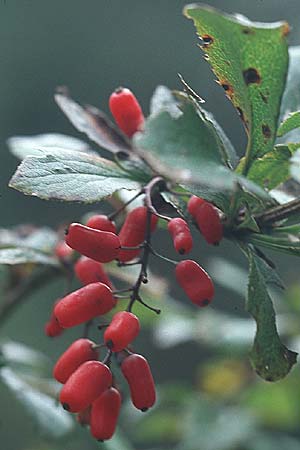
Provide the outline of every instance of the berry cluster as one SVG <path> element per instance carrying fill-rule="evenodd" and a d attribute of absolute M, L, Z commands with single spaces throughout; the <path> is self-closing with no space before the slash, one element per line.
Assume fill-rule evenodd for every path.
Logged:
<path fill-rule="evenodd" d="M 69 267 L 83 286 L 75 291 L 69 293 L 55 303 L 51 317 L 45 328 L 46 334 L 52 337 L 60 335 L 64 329 L 84 324 L 83 337 L 75 341 L 63 354 L 56 363 L 53 373 L 56 380 L 63 384 L 60 394 L 60 401 L 65 409 L 72 413 L 76 413 L 80 423 L 89 425 L 91 433 L 97 440 L 105 440 L 111 438 L 115 429 L 121 405 L 121 396 L 111 369 L 113 355 L 119 365 L 128 384 L 133 405 L 138 409 L 145 411 L 154 405 L 156 396 L 154 382 L 148 362 L 143 356 L 132 352 L 131 345 L 140 332 L 140 323 L 138 317 L 131 311 L 137 301 L 157 313 L 161 311 L 146 304 L 141 297 L 141 286 L 148 281 L 147 274 L 150 255 L 164 258 L 175 264 L 175 275 L 178 283 L 192 303 L 203 308 L 210 303 L 214 294 L 214 286 L 209 276 L 197 262 L 187 259 L 176 262 L 161 255 L 155 251 L 150 240 L 160 219 L 168 222 L 167 228 L 176 251 L 180 255 L 187 255 L 193 247 L 193 240 L 188 222 L 182 217 L 170 217 L 160 214 L 155 207 L 153 200 L 169 189 L 167 183 L 160 177 L 155 177 L 134 197 L 143 196 L 144 205 L 130 210 L 118 231 L 113 219 L 123 212 L 124 206 L 113 213 L 110 217 L 98 214 L 91 217 L 85 224 L 73 223 L 67 228 L 65 240 L 58 244 L 55 251 L 62 263 Z M 208 243 L 217 245 L 223 236 L 223 229 L 218 210 L 213 205 L 198 197 L 192 196 L 189 200 L 187 206 L 190 221 L 196 225 Z M 110 97 L 110 108 L 120 129 L 130 137 L 143 126 L 143 116 L 138 102 L 128 89 L 119 89 Z M 120 267 L 137 264 L 140 268 L 136 282 L 128 288 L 117 290 L 110 279 L 104 265 L 115 260 Z M 128 299 L 127 308 L 114 313 L 109 324 L 99 324 L 97 329 L 105 329 L 101 343 L 95 343 L 88 338 L 89 331 L 96 319 L 108 313 L 124 300 Z M 99 348 L 106 348 L 106 356 L 99 362 Z"/>

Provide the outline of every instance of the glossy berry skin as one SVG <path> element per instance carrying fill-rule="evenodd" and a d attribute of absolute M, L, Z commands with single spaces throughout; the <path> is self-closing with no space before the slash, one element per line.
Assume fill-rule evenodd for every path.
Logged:
<path fill-rule="evenodd" d="M 108 286 L 99 282 L 89 284 L 69 294 L 60 300 L 56 305 L 54 309 L 54 314 L 62 328 L 67 328 L 75 326 L 88 321 L 100 315 L 106 314 L 108 312 L 115 306 L 116 302 L 110 289 Z"/>
<path fill-rule="evenodd" d="M 200 207 L 206 202 L 203 198 L 192 195 L 190 198 L 187 205 L 188 212 L 195 218 Z"/>
<path fill-rule="evenodd" d="M 178 263 L 175 270 L 177 282 L 181 287 L 192 302 L 198 306 L 203 307 L 208 305 L 211 301 L 213 297 L 214 293 L 214 286 L 210 277 L 201 266 L 192 260 L 185 260 Z"/>
<path fill-rule="evenodd" d="M 146 230 L 147 222 L 147 207 L 141 206 L 136 208 L 129 212 L 119 233 L 119 235 L 121 246 L 128 247 L 135 247 L 142 244 L 144 242 Z M 120 250 L 118 257 L 118 260 L 122 262 L 126 262 L 131 260 L 137 257 L 140 253 L 140 249 L 135 250 Z M 154 231 L 158 221 L 158 217 L 154 215 L 151 215 L 151 231 Z"/>
<path fill-rule="evenodd" d="M 223 228 L 217 209 L 210 203 L 204 202 L 198 211 L 195 217 L 196 222 L 203 236 L 209 245 L 210 244 L 217 245 L 223 237 Z"/>
<path fill-rule="evenodd" d="M 119 88 L 112 93 L 109 99 L 109 107 L 112 114 L 116 122 L 119 127 L 128 137 L 132 137 L 136 132 L 142 129 L 144 122 L 144 116 L 141 108 L 139 103 L 133 93 L 129 89 L 125 88 Z"/>
<path fill-rule="evenodd" d="M 73 223 L 69 226 L 65 240 L 69 246 L 83 255 L 102 263 L 110 262 L 118 257 L 120 245 L 119 237 L 113 233 L 99 230 L 77 223 Z"/>
<path fill-rule="evenodd" d="M 92 407 L 90 421 L 90 429 L 92 436 L 98 440 L 102 441 L 110 439 L 113 435 L 115 431 L 120 410 L 121 404 L 121 396 L 118 390 L 112 387 L 104 391 L 102 395 L 95 400 L 92 404 Z"/>
<path fill-rule="evenodd" d="M 84 285 L 97 282 L 101 282 L 107 285 L 110 289 L 114 289 L 113 285 L 102 264 L 102 263 L 96 261 L 92 259 L 82 256 L 77 261 L 74 266 L 74 271 L 77 278 L 80 282 Z"/>
<path fill-rule="evenodd" d="M 61 326 L 53 313 L 52 313 L 49 321 L 45 324 L 45 329 L 44 327 L 45 333 L 48 337 L 56 337 L 62 334 L 64 330 L 63 326 L 62 328 Z"/>
<path fill-rule="evenodd" d="M 131 399 L 134 406 L 142 411 L 145 411 L 154 405 L 156 398 L 155 386 L 152 374 L 148 362 L 142 355 L 136 354 L 132 354 L 124 359 L 121 365 L 121 370 L 128 383 L 130 389 Z"/>
<path fill-rule="evenodd" d="M 81 338 L 72 343 L 70 347 L 63 353 L 56 363 L 53 370 L 53 375 L 56 380 L 61 383 L 64 384 L 72 374 L 83 362 L 94 360 L 98 360 L 99 355 L 99 351 L 92 347 L 96 344 L 90 340 L 85 338 Z"/>
<path fill-rule="evenodd" d="M 65 409 L 70 412 L 79 412 L 85 409 L 94 401 L 107 389 L 112 385 L 112 375 L 110 369 L 104 364 L 98 361 L 88 361 L 79 366 L 79 367 L 69 378 L 62 388 L 60 395 L 60 401 Z"/>
<path fill-rule="evenodd" d="M 180 254 L 185 254 L 190 252 L 193 246 L 193 242 L 190 230 L 188 225 L 186 221 L 181 218 L 173 218 L 168 223 L 168 230 L 172 237 L 174 246 L 176 251 Z"/>
<path fill-rule="evenodd" d="M 86 223 L 86 226 L 103 231 L 112 232 L 112 233 L 116 234 L 116 228 L 115 223 L 108 218 L 108 217 L 109 216 L 97 214 L 99 215 L 94 215 L 90 217 Z"/>
<path fill-rule="evenodd" d="M 62 260 L 66 260 L 70 259 L 73 253 L 73 249 L 66 244 L 65 241 L 59 241 L 56 246 L 54 251 L 56 256 L 60 259 Z"/>
<path fill-rule="evenodd" d="M 114 315 L 110 324 L 106 329 L 104 335 L 104 340 L 106 344 L 113 352 L 117 352 L 121 351 L 127 347 L 137 336 L 140 330 L 140 325 L 139 320 L 136 315 L 130 312 L 124 311 L 120 311 Z"/>

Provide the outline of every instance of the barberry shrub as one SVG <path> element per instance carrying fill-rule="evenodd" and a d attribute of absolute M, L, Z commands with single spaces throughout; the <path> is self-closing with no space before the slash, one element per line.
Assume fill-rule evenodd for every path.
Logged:
<path fill-rule="evenodd" d="M 246 310 L 256 321 L 256 332 L 250 356 L 254 370 L 266 381 L 276 381 L 285 377 L 296 362 L 296 354 L 281 342 L 277 329 L 274 309 L 269 290 L 270 285 L 284 287 L 272 261 L 264 252 L 264 248 L 300 257 L 299 223 L 300 201 L 290 194 L 289 201 L 283 200 L 291 178 L 300 183 L 298 143 L 290 141 L 286 135 L 300 126 L 300 115 L 293 95 L 297 51 L 287 46 L 288 25 L 283 22 L 272 24 L 253 23 L 242 18 L 225 15 L 209 7 L 192 5 L 185 8 L 184 15 L 193 20 L 205 58 L 210 64 L 220 84 L 236 109 L 249 138 L 244 155 L 240 159 L 221 127 L 203 107 L 203 99 L 181 78 L 183 91 L 173 91 L 159 85 L 153 95 L 150 115 L 145 118 L 137 99 L 128 88 L 119 88 L 110 97 L 109 104 L 115 125 L 98 108 L 81 106 L 72 99 L 66 89 L 59 89 L 55 95 L 56 102 L 75 127 L 100 148 L 110 152 L 110 158 L 103 158 L 97 148 L 69 144 L 67 148 L 46 147 L 33 157 L 29 148 L 18 152 L 18 140 L 10 139 L 10 147 L 23 159 L 9 185 L 27 195 L 34 195 L 46 200 L 91 203 L 107 202 L 118 206 L 108 217 L 101 212 L 80 223 L 74 222 L 67 225 L 65 239 L 60 231 L 32 229 L 9 231 L 1 237 L 0 264 L 21 267 L 14 278 L 21 287 L 1 305 L 0 314 L 3 318 L 30 291 L 57 277 L 66 277 L 69 282 L 74 274 L 83 286 L 78 289 L 71 288 L 56 299 L 45 328 L 46 334 L 53 339 L 68 328 L 83 325 L 78 337 L 59 359 L 54 368 L 54 377 L 63 384 L 59 397 L 63 408 L 77 415 L 79 423 L 90 426 L 91 435 L 99 440 L 110 439 L 115 431 L 122 401 L 118 378 L 123 375 L 128 384 L 133 406 L 143 411 L 152 407 L 156 400 L 155 379 L 146 358 L 133 350 L 140 331 L 140 320 L 134 312 L 139 304 L 158 314 L 160 310 L 145 301 L 144 294 L 151 284 L 148 267 L 156 257 L 173 266 L 174 280 L 193 308 L 209 307 L 214 298 L 214 281 L 201 265 L 201 237 L 217 251 L 224 238 L 239 248 L 249 263 Z M 176 249 L 177 260 L 172 260 L 169 255 L 162 254 L 153 237 L 157 228 L 164 228 L 167 223 L 169 248 Z M 128 266 L 134 266 L 136 277 L 132 282 L 122 275 Z M 119 193 L 123 189 L 133 192 L 130 200 L 124 203 Z M 197 260 L 187 259 L 185 255 L 200 248 Z M 89 340 L 92 328 L 98 332 L 98 341 Z M 140 205 L 132 208 L 131 202 L 140 199 Z M 29 275 L 23 265 L 31 263 Z"/>

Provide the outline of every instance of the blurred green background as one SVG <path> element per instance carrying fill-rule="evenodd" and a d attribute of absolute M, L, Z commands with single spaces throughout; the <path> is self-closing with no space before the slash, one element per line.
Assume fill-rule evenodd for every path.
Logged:
<path fill-rule="evenodd" d="M 48 203 L 8 189 L 6 185 L 18 162 L 8 151 L 5 140 L 14 135 L 31 135 L 47 132 L 58 132 L 80 137 L 53 102 L 53 93 L 57 85 L 68 85 L 75 100 L 93 104 L 108 113 L 107 98 L 118 85 L 130 86 L 140 100 L 146 115 L 152 92 L 159 83 L 172 88 L 181 88 L 177 73 L 181 73 L 189 84 L 207 101 L 205 108 L 213 113 L 241 155 L 246 143 L 244 131 L 235 111 L 214 79 L 207 63 L 202 59 L 192 23 L 182 16 L 181 11 L 186 2 L 178 0 L 147 1 L 139 0 L 66 0 L 62 1 L 0 0 L 0 51 L 1 59 L 0 82 L 0 130 L 2 157 L 0 168 L 1 213 L 0 226 L 7 227 L 20 223 L 54 226 L 61 222 L 77 219 L 93 208 L 54 202 Z M 153 449 L 175 448 L 180 450 L 292 450 L 300 448 L 300 393 L 299 370 L 297 366 L 288 379 L 273 386 L 257 380 L 246 359 L 250 323 L 238 321 L 243 316 L 243 299 L 240 293 L 244 288 L 243 277 L 236 268 L 214 258 L 216 253 L 203 246 L 201 259 L 211 270 L 219 283 L 218 295 L 211 316 L 194 315 L 192 309 L 167 310 L 154 334 L 159 336 L 172 335 L 171 330 L 178 331 L 167 347 L 152 339 L 152 332 L 144 332 L 136 350 L 149 356 L 157 381 L 161 386 L 161 402 L 156 410 L 141 418 L 127 408 L 123 415 L 122 430 L 127 442 L 108 444 L 111 450 Z M 73 450 L 98 448 L 85 431 L 77 429 L 61 441 L 51 439 L 40 431 L 6 388 L 0 385 L 0 443 L 2 450 Z M 46 352 L 53 361 L 77 335 L 77 331 L 71 332 L 57 343 L 49 342 L 43 334 L 43 324 L 47 320 L 53 299 L 60 295 L 61 287 L 57 282 L 45 291 L 40 291 L 16 312 L 0 330 L 1 338 L 5 336 Z M 300 0 L 220 0 L 206 2 L 227 12 L 239 12 L 256 21 L 287 20 L 291 26 L 290 45 L 300 44 Z M 295 258 L 275 258 L 288 285 L 287 306 L 278 298 L 278 308 L 288 322 L 288 332 L 296 337 L 300 328 L 299 305 L 299 264 Z M 219 256 L 231 255 L 238 267 L 243 263 L 226 243 L 220 247 Z M 229 338 L 236 337 L 246 344 L 239 346 Z M 163 268 L 171 277 L 171 268 Z M 226 318 L 218 315 L 227 310 Z M 228 311 L 235 313 L 235 321 Z"/>

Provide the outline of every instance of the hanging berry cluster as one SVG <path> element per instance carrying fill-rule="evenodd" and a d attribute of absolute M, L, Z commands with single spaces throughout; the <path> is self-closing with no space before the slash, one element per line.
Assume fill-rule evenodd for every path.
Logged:
<path fill-rule="evenodd" d="M 182 256 L 188 254 L 194 245 L 188 222 L 182 217 L 170 217 L 160 214 L 155 208 L 153 199 L 163 191 L 168 191 L 168 184 L 160 177 L 155 177 L 129 202 L 109 217 L 104 215 L 93 215 L 85 224 L 73 223 L 67 228 L 65 240 L 59 243 L 56 248 L 56 256 L 63 262 L 72 262 L 72 268 L 76 277 L 83 286 L 60 299 L 55 303 L 51 317 L 45 328 L 46 335 L 53 337 L 60 335 L 64 329 L 84 324 L 83 337 L 77 340 L 64 352 L 55 365 L 53 373 L 55 379 L 63 385 L 60 394 L 60 402 L 65 409 L 72 413 L 77 413 L 78 421 L 83 424 L 89 425 L 92 436 L 99 440 L 110 439 L 114 433 L 121 405 L 121 396 L 112 372 L 113 356 L 128 384 L 133 405 L 138 409 L 145 411 L 154 405 L 156 397 L 154 382 L 148 362 L 144 357 L 132 351 L 132 344 L 140 332 L 140 323 L 138 317 L 132 312 L 136 302 L 141 304 L 157 313 L 161 311 L 146 304 L 142 298 L 141 289 L 142 285 L 148 282 L 148 268 L 150 255 L 161 257 L 175 264 L 175 276 L 178 283 L 192 303 L 200 307 L 208 306 L 214 295 L 214 286 L 209 276 L 197 262 L 187 259 L 175 262 L 159 254 L 152 246 L 151 238 L 159 220 L 164 220 L 168 222 L 167 228 L 177 253 Z M 109 103 L 111 111 L 120 129 L 129 137 L 143 127 L 144 117 L 136 98 L 129 90 L 120 88 L 111 95 Z M 190 222 L 195 224 L 209 244 L 217 245 L 223 236 L 223 229 L 218 210 L 210 203 L 193 195 L 189 200 L 187 206 Z M 119 290 L 115 288 L 106 271 L 104 264 L 116 261 L 119 267 L 136 265 L 140 267 L 136 281 L 132 286 Z M 87 338 L 90 328 L 98 318 L 113 310 L 117 303 L 127 298 L 128 302 L 125 309 L 114 314 L 109 324 L 97 324 L 99 329 L 104 329 L 103 338 L 97 343 Z M 127 215 L 118 233 L 113 219 L 133 200 L 141 196 L 145 205 L 132 209 Z M 106 356 L 99 362 L 100 348 L 106 348 Z"/>

